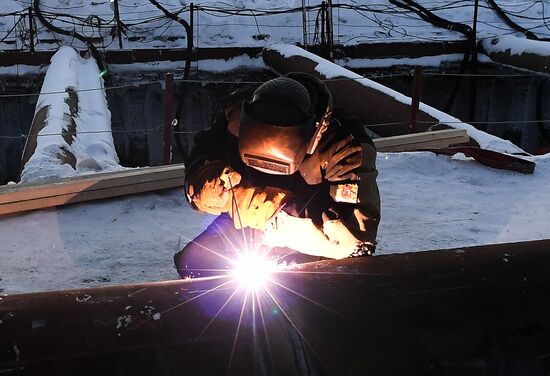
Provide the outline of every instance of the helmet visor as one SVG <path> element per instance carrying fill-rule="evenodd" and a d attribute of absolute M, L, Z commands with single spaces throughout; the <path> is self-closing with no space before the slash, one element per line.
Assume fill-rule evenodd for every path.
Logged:
<path fill-rule="evenodd" d="M 271 174 L 288 175 L 293 174 L 298 168 L 306 153 L 307 147 L 315 130 L 313 117 L 302 124 L 290 125 L 280 125 L 264 123 L 255 119 L 249 115 L 248 107 L 248 103 L 244 101 L 241 113 L 239 136 L 239 145 L 240 157 L 245 164 L 260 171 Z"/>

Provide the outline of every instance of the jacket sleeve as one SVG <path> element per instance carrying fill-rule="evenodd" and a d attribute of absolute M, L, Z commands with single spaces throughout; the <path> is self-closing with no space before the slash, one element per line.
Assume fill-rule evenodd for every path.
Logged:
<path fill-rule="evenodd" d="M 230 108 L 240 108 L 243 101 L 250 97 L 255 87 L 248 87 L 232 92 L 226 99 L 224 105 L 224 111 L 221 111 L 216 117 L 211 128 L 198 132 L 194 139 L 194 145 L 191 151 L 186 165 L 185 188 L 187 198 L 193 208 L 197 209 L 190 197 L 194 193 L 189 190 L 189 186 L 194 186 L 195 192 L 202 187 L 204 181 L 220 175 L 224 167 L 230 164 L 227 153 L 227 147 L 233 137 L 228 130 L 228 123 L 225 112 Z"/>
<path fill-rule="evenodd" d="M 362 128 L 358 120 L 345 118 L 341 125 L 337 120 L 335 125 L 327 131 L 320 143 L 317 151 L 305 161 L 302 175 L 308 184 L 315 184 L 324 183 L 330 185 L 331 196 L 333 200 L 323 214 L 323 220 L 341 220 L 345 226 L 359 241 L 372 244 L 372 252 L 375 246 L 378 226 L 380 219 L 380 198 L 377 184 L 376 151 L 372 140 Z M 328 171 L 331 166 L 337 166 L 336 170 L 344 173 L 340 174 Z"/>
<path fill-rule="evenodd" d="M 198 209 L 193 203 L 191 196 L 201 188 L 205 181 L 220 175 L 223 169 L 227 164 L 224 146 L 230 136 L 228 132 L 225 117 L 222 112 L 216 120 L 211 128 L 201 131 L 194 138 L 195 144 L 191 151 L 189 158 L 186 164 L 185 185 L 185 191 L 188 201 L 194 209 Z"/>

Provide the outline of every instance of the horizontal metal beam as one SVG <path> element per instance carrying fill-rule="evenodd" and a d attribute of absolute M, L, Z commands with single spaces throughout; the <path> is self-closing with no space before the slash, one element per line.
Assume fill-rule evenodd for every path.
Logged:
<path fill-rule="evenodd" d="M 128 64 L 140 62 L 173 61 L 182 61 L 182 65 L 187 56 L 187 49 L 172 48 L 174 49 L 143 49 L 121 50 L 107 50 L 105 54 L 105 59 L 108 64 Z M 0 66 L 12 66 L 17 64 L 32 65 L 40 65 L 49 64 L 51 58 L 56 51 L 38 51 L 33 53 L 20 51 L 0 51 Z M 193 61 L 210 59 L 228 59 L 239 56 L 246 55 L 254 57 L 259 55 L 262 49 L 254 47 L 246 48 L 202 48 L 195 51 L 192 58 Z M 86 51 L 81 52 L 83 55 Z"/>
<path fill-rule="evenodd" d="M 354 46 L 342 46 L 338 48 L 343 57 L 354 58 L 367 58 L 404 57 L 412 58 L 464 52 L 466 48 L 466 41 L 442 41 L 440 42 L 410 42 L 361 44 Z M 183 48 L 160 48 L 153 49 L 107 50 L 105 55 L 107 64 L 130 64 L 136 62 L 175 61 L 184 61 L 187 56 L 187 50 Z M 254 57 L 259 56 L 262 51 L 262 47 L 226 47 L 204 48 L 200 47 L 193 52 L 192 60 L 219 59 L 229 59 L 237 56 L 248 55 Z M 33 65 L 39 65 L 48 64 L 55 51 L 37 51 L 33 53 L 24 51 L 14 51 L 6 50 L 0 52 L 0 66 L 10 66 L 18 64 Z M 322 52 L 320 48 L 311 45 L 308 50 L 315 53 Z"/>
<path fill-rule="evenodd" d="M 0 373 L 4 375 L 83 374 L 183 375 L 254 374 L 279 375 L 332 374 L 440 374 L 453 375 L 476 374 L 507 375 L 516 374 L 547 375 L 550 370 L 550 268 L 550 240 L 329 261 L 299 265 L 290 270 L 275 274 L 267 292 L 259 293 L 262 302 L 252 305 L 253 298 L 229 278 L 173 281 L 77 290 L 16 295 L 0 297 Z"/>

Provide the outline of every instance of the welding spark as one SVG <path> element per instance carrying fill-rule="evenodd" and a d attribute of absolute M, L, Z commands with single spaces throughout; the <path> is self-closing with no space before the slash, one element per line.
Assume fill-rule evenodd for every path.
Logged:
<path fill-rule="evenodd" d="M 240 283 L 240 287 L 244 288 L 248 291 L 256 291 L 261 290 L 270 279 L 271 275 L 276 271 L 277 267 L 276 262 L 270 260 L 257 252 L 250 252 L 241 255 L 235 263 L 235 265 L 232 271 L 232 276 Z"/>

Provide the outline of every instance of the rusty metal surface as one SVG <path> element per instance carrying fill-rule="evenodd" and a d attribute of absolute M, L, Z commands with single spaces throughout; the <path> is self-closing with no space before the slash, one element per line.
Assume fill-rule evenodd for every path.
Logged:
<path fill-rule="evenodd" d="M 411 58 L 456 53 L 463 53 L 466 47 L 466 41 L 440 41 L 436 42 L 410 42 L 388 43 L 373 43 L 350 46 L 340 46 L 339 50 L 342 55 L 349 58 L 366 58 L 405 57 Z M 135 62 L 170 61 L 184 61 L 186 57 L 186 48 L 160 48 L 158 49 L 140 49 L 106 50 L 106 63 L 111 64 L 129 64 Z M 55 51 L 37 51 L 32 53 L 27 51 L 14 51 L 6 50 L 0 52 L 0 66 L 11 66 L 16 64 L 35 65 L 48 64 Z M 216 48 L 201 48 L 196 49 L 192 60 L 217 59 L 227 59 L 245 54 L 254 57 L 260 56 L 262 47 L 238 47 Z M 320 52 L 319 48 L 311 46 L 309 51 Z"/>
<path fill-rule="evenodd" d="M 366 125 L 375 124 L 380 126 L 370 127 L 374 132 L 383 137 L 389 137 L 409 133 L 409 122 L 411 115 L 411 106 L 403 103 L 391 96 L 379 90 L 365 86 L 353 79 L 327 80 L 326 85 L 331 91 L 335 104 L 354 115 Z M 265 62 L 269 67 L 282 74 L 294 71 L 310 73 L 322 79 L 326 78 L 316 71 L 317 62 L 302 56 L 284 56 L 276 50 L 266 49 L 262 54 Z M 417 116 L 418 123 L 416 127 L 416 132 L 424 132 L 432 125 L 438 123 L 437 119 L 419 109 Z M 430 124 L 419 122 L 429 122 Z"/>
<path fill-rule="evenodd" d="M 501 44 L 505 47 L 503 51 L 495 51 L 488 48 L 484 48 L 484 53 L 488 55 L 494 62 L 522 69 L 548 74 L 550 73 L 550 56 L 523 51 L 521 54 L 512 53 L 513 48 L 512 48 L 498 38 L 493 38 L 489 43 L 498 45 Z M 538 41 L 542 45 L 548 42 Z M 483 43 L 479 46 L 483 48 Z"/>
<path fill-rule="evenodd" d="M 108 64 L 129 64 L 137 62 L 176 61 L 182 61 L 182 69 L 187 55 L 187 50 L 179 48 L 160 49 L 138 49 L 116 50 L 107 50 L 105 54 L 105 59 Z M 49 64 L 51 58 L 56 51 L 38 51 L 33 53 L 18 51 L 0 51 L 0 66 L 10 66 L 18 64 L 33 65 L 40 65 Z M 196 50 L 192 59 L 194 60 L 215 59 L 227 59 L 245 54 L 255 58 L 260 54 L 262 49 L 254 47 L 246 48 L 229 47 L 227 48 L 201 48 Z M 86 51 L 81 51 L 82 54 Z"/>
<path fill-rule="evenodd" d="M 550 240 L 330 261 L 299 265 L 292 271 L 276 274 L 268 288 L 276 303 L 265 293 L 261 305 L 242 304 L 246 295 L 233 282 L 206 293 L 228 279 L 170 281 L 135 285 L 5 296 L 0 301 L 0 373 L 10 375 L 114 374 L 197 375 L 242 374 L 278 375 L 336 374 L 349 375 L 380 374 L 437 375 L 547 375 L 550 370 Z"/>

